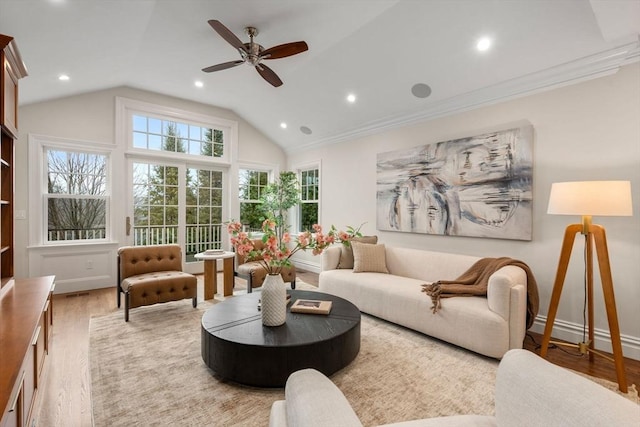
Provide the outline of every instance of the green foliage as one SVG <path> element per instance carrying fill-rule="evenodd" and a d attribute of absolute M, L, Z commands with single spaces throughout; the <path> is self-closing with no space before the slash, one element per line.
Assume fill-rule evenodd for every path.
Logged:
<path fill-rule="evenodd" d="M 287 210 L 301 203 L 300 192 L 300 186 L 295 172 L 289 171 L 282 171 L 274 183 L 268 185 L 261 197 L 262 205 L 267 217 L 273 218 L 276 222 L 277 234 L 281 236 L 287 224 Z"/>

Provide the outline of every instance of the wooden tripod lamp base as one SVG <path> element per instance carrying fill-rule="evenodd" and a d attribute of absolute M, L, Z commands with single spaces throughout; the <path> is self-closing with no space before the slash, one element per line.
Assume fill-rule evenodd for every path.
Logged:
<path fill-rule="evenodd" d="M 567 345 L 578 348 L 582 354 L 588 353 L 593 361 L 593 354 L 597 354 L 615 362 L 617 378 L 620 391 L 627 393 L 628 389 L 625 373 L 619 326 L 605 232 L 604 228 L 598 225 L 588 224 L 585 236 L 586 254 L 588 333 L 588 341 L 577 344 L 571 344 L 554 341 L 555 345 Z M 572 224 L 567 227 L 564 238 L 557 272 L 551 297 L 540 353 L 541 357 L 546 357 L 561 294 L 576 233 L 583 233 L 583 224 Z M 594 349 L 594 315 L 593 292 L 593 274 L 592 251 L 593 243 L 595 243 L 610 333 L 613 353 L 614 357 L 611 359 Z"/>
<path fill-rule="evenodd" d="M 566 345 L 578 348 L 583 355 L 588 353 L 591 361 L 595 353 L 614 362 L 620 391 L 627 394 L 628 388 L 626 379 L 618 319 L 605 230 L 602 226 L 591 223 L 591 215 L 621 216 L 630 216 L 632 211 L 630 181 L 588 181 L 586 182 L 568 182 L 552 184 L 548 212 L 552 214 L 582 215 L 582 224 L 571 224 L 566 228 L 550 302 L 540 353 L 541 357 L 546 357 L 561 294 L 575 239 L 578 232 L 585 236 L 585 279 L 588 326 L 588 341 L 575 344 L 554 341 L 553 344 Z M 593 258 L 593 246 L 596 251 L 612 346 L 613 359 L 594 349 Z"/>

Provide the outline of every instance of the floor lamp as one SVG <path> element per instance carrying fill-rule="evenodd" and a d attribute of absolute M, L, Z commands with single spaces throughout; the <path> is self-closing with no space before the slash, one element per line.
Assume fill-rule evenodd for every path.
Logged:
<path fill-rule="evenodd" d="M 583 182 L 564 182 L 552 184 L 548 208 L 548 214 L 577 215 L 582 217 L 582 223 L 569 225 L 565 232 L 545 327 L 540 353 L 545 358 L 550 343 L 578 348 L 582 354 L 588 354 L 592 362 L 594 353 L 614 362 L 620 391 L 627 393 L 627 386 L 617 313 L 605 231 L 604 227 L 592 223 L 592 216 L 632 216 L 631 190 L 629 181 L 585 181 Z M 551 335 L 576 233 L 582 233 L 585 241 L 585 280 L 588 321 L 588 341 L 576 344 L 551 341 Z M 595 245 L 611 339 L 613 359 L 594 349 L 593 267 L 593 249 Z"/>

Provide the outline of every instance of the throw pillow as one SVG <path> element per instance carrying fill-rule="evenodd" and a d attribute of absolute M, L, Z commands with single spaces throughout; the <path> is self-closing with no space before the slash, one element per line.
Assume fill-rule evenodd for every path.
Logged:
<path fill-rule="evenodd" d="M 385 244 L 369 244 L 357 242 L 353 242 L 354 267 L 353 270 L 354 273 L 363 272 L 370 272 L 389 273 L 386 265 L 385 248 Z"/>
<path fill-rule="evenodd" d="M 348 247 L 342 244 L 341 248 L 341 252 L 339 262 L 337 268 L 340 269 L 353 269 L 354 265 L 354 258 L 353 251 L 351 246 Z M 378 236 L 364 236 L 362 237 L 357 237 L 353 238 L 351 242 L 358 242 L 370 244 L 377 244 Z"/>

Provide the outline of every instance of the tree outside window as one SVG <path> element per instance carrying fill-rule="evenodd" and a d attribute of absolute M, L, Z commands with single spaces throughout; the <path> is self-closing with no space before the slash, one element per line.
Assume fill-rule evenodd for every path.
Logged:
<path fill-rule="evenodd" d="M 222 158 L 224 153 L 225 135 L 223 130 L 200 126 L 193 124 L 157 118 L 150 116 L 133 115 L 133 147 L 140 149 L 163 151 L 208 157 Z"/>
<path fill-rule="evenodd" d="M 46 241 L 94 240 L 99 239 L 105 239 L 107 235 L 107 209 L 108 199 L 107 170 L 108 160 L 106 155 L 84 152 L 80 152 L 52 149 L 47 149 L 46 153 L 47 165 L 47 192 L 46 196 L 47 216 L 47 230 Z"/>
<path fill-rule="evenodd" d="M 242 169 L 239 172 L 240 222 L 246 227 L 247 231 L 260 231 L 262 223 L 265 218 L 265 213 L 260 200 L 268 183 L 269 173 L 265 171 Z"/>

